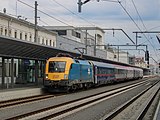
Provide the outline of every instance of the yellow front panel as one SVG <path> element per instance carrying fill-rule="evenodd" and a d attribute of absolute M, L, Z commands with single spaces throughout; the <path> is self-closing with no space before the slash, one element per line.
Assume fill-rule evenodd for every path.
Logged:
<path fill-rule="evenodd" d="M 51 58 L 47 61 L 46 66 L 46 75 L 48 75 L 48 79 L 51 80 L 57 81 L 62 80 L 67 80 L 69 72 L 70 67 L 73 62 L 73 59 L 72 58 L 64 57 L 53 57 L 55 58 Z M 49 72 L 49 63 L 50 61 L 61 62 L 66 62 L 65 71 L 63 72 Z"/>
<path fill-rule="evenodd" d="M 53 80 L 60 80 L 64 79 L 64 73 L 49 73 L 48 75 L 48 79 Z"/>

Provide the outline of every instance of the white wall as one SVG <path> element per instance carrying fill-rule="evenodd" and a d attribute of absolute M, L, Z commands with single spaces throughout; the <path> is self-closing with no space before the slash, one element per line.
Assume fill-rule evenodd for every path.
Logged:
<path fill-rule="evenodd" d="M 3 35 L 8 36 L 22 40 L 31 41 L 29 42 L 34 42 L 34 26 L 32 26 L 27 22 L 22 22 L 17 19 L 17 21 L 14 17 L 14 19 L 10 18 L 9 20 L 9 18 L 5 18 L 1 16 L 0 17 L 0 35 Z M 37 40 L 39 38 L 38 44 L 42 44 L 42 39 L 44 39 L 45 46 L 46 45 L 54 47 L 57 47 L 55 46 L 56 44 L 56 40 L 57 34 L 53 33 L 54 32 L 44 31 L 38 30 L 38 36 Z"/>

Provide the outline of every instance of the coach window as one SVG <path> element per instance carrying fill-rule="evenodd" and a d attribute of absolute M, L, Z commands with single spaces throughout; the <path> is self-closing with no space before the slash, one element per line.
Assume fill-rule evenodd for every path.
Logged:
<path fill-rule="evenodd" d="M 97 66 L 97 74 L 100 74 L 100 70 Z"/>
<path fill-rule="evenodd" d="M 115 73 L 118 74 L 118 69 L 115 69 Z"/>
<path fill-rule="evenodd" d="M 117 69 L 117 74 L 120 74 L 120 69 Z"/>

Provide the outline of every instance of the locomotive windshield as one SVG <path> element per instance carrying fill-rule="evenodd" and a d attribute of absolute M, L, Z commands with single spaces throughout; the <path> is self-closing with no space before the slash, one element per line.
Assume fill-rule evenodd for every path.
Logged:
<path fill-rule="evenodd" d="M 60 61 L 50 61 L 49 64 L 49 72 L 65 72 L 65 70 L 66 62 Z"/>

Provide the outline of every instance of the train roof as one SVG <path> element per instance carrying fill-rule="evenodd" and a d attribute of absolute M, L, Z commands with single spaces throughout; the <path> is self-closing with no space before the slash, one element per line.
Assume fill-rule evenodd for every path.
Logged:
<path fill-rule="evenodd" d="M 86 64 L 84 65 L 90 65 L 87 59 L 86 61 L 85 59 L 83 60 L 75 58 L 67 57 L 52 57 L 47 60 L 51 61 L 55 60 L 53 61 L 71 61 L 69 62 L 73 63 L 84 64 L 82 65 Z"/>
<path fill-rule="evenodd" d="M 83 55 L 83 59 L 84 58 L 88 60 L 94 61 L 107 63 L 110 64 L 120 65 L 125 66 L 137 68 L 142 69 L 150 69 L 148 68 L 144 68 L 132 65 L 128 64 L 115 61 L 105 59 L 91 56 Z"/>
<path fill-rule="evenodd" d="M 75 63 L 77 63 L 85 65 L 90 65 L 89 61 L 87 60 L 74 59 Z"/>
<path fill-rule="evenodd" d="M 83 60 L 93 61 L 97 62 L 101 62 L 109 64 L 121 65 L 124 66 L 137 68 L 145 70 L 145 69 L 149 69 L 148 68 L 144 68 L 132 65 L 128 64 L 115 61 L 105 59 L 92 56 L 84 55 L 83 54 L 83 58 L 79 58 L 80 54 L 78 53 L 74 54 L 76 53 L 67 53 L 67 56 L 65 57 L 71 57 L 72 59 Z"/>
<path fill-rule="evenodd" d="M 93 61 L 89 61 L 92 62 L 95 66 L 106 67 L 111 68 L 115 68 L 112 64 L 101 62 Z"/>

